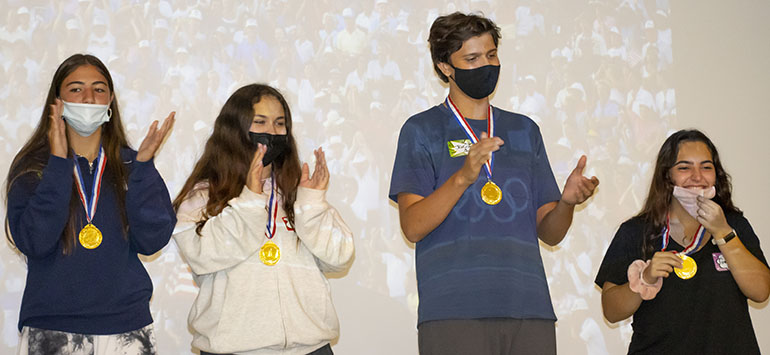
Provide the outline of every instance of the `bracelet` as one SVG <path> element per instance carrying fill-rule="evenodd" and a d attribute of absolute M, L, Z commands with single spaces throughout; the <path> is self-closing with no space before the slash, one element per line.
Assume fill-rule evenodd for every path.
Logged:
<path fill-rule="evenodd" d="M 654 299 L 661 288 L 663 281 L 660 276 L 654 284 L 649 284 L 644 281 L 643 274 L 644 270 L 649 266 L 651 261 L 636 260 L 629 265 L 627 272 L 629 283 L 629 288 L 634 292 L 639 294 L 643 300 L 649 300 Z"/>

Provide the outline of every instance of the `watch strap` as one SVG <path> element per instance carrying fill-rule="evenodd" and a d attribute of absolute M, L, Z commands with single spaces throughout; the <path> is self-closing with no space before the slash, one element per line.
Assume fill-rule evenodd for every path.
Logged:
<path fill-rule="evenodd" d="M 722 238 L 720 239 L 716 239 L 712 238 L 712 244 L 719 246 L 727 243 L 731 240 L 736 237 L 736 234 L 734 228 L 732 231 Z"/>

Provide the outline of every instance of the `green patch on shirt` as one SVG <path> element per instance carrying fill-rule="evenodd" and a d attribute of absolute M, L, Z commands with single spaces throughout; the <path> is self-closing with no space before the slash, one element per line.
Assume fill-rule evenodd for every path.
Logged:
<path fill-rule="evenodd" d="M 469 150 L 471 145 L 471 139 L 460 139 L 458 140 L 452 140 L 447 142 L 450 157 L 454 158 L 455 157 L 464 156 L 468 155 Z"/>

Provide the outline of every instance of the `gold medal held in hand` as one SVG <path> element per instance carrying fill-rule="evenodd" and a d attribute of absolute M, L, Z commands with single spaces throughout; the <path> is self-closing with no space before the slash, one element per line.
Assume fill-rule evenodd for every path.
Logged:
<path fill-rule="evenodd" d="M 491 181 L 487 181 L 487 183 L 482 187 L 481 192 L 481 197 L 483 201 L 489 205 L 495 205 L 499 203 L 502 199 L 502 191 L 495 183 Z"/>
<path fill-rule="evenodd" d="M 682 279 L 686 280 L 692 278 L 697 272 L 697 265 L 695 261 L 690 257 L 682 253 L 676 255 L 683 260 L 683 264 L 682 268 L 675 268 L 674 270 L 677 276 Z"/>
<path fill-rule="evenodd" d="M 280 250 L 278 246 L 269 239 L 260 249 L 259 255 L 260 259 L 265 265 L 272 266 L 276 264 L 280 259 Z"/>
<path fill-rule="evenodd" d="M 98 247 L 101 243 L 103 238 L 101 231 L 97 227 L 90 223 L 89 223 L 80 231 L 79 236 L 79 241 L 82 246 L 87 249 L 94 249 Z"/>

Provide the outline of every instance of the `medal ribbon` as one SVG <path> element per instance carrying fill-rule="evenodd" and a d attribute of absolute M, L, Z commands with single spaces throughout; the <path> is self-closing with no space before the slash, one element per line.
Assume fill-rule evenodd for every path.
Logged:
<path fill-rule="evenodd" d="M 266 227 L 266 231 L 265 235 L 269 241 L 271 239 L 274 237 L 276 230 L 276 224 L 278 205 L 278 197 L 276 193 L 276 185 L 275 178 L 274 174 L 271 174 L 271 193 L 269 201 L 268 210 L 268 219 Z"/>
<path fill-rule="evenodd" d="M 73 174 L 74 175 L 79 197 L 85 209 L 87 221 L 90 225 L 95 214 L 100 194 L 101 184 L 103 175 L 106 165 L 106 155 L 102 147 L 100 146 L 97 165 L 97 169 L 94 178 L 90 201 L 85 194 L 85 184 L 77 160 L 75 161 Z"/>
<path fill-rule="evenodd" d="M 705 234 L 706 228 L 701 225 L 700 224 L 691 242 L 682 252 L 686 255 L 690 255 L 696 251 L 700 246 L 702 241 Z M 662 245 L 662 251 L 665 251 L 666 247 L 668 246 L 670 238 L 670 220 L 667 214 L 666 226 L 663 230 Z"/>
<path fill-rule="evenodd" d="M 463 129 L 470 140 L 471 140 L 472 144 L 476 144 L 479 140 L 466 120 L 459 111 L 449 96 L 445 101 L 446 105 L 450 110 L 458 123 Z M 487 131 L 489 137 L 494 137 L 494 122 L 492 106 L 490 104 L 488 108 Z M 491 179 L 494 161 L 494 154 L 493 152 L 491 158 L 485 162 L 485 172 L 489 181 Z"/>

